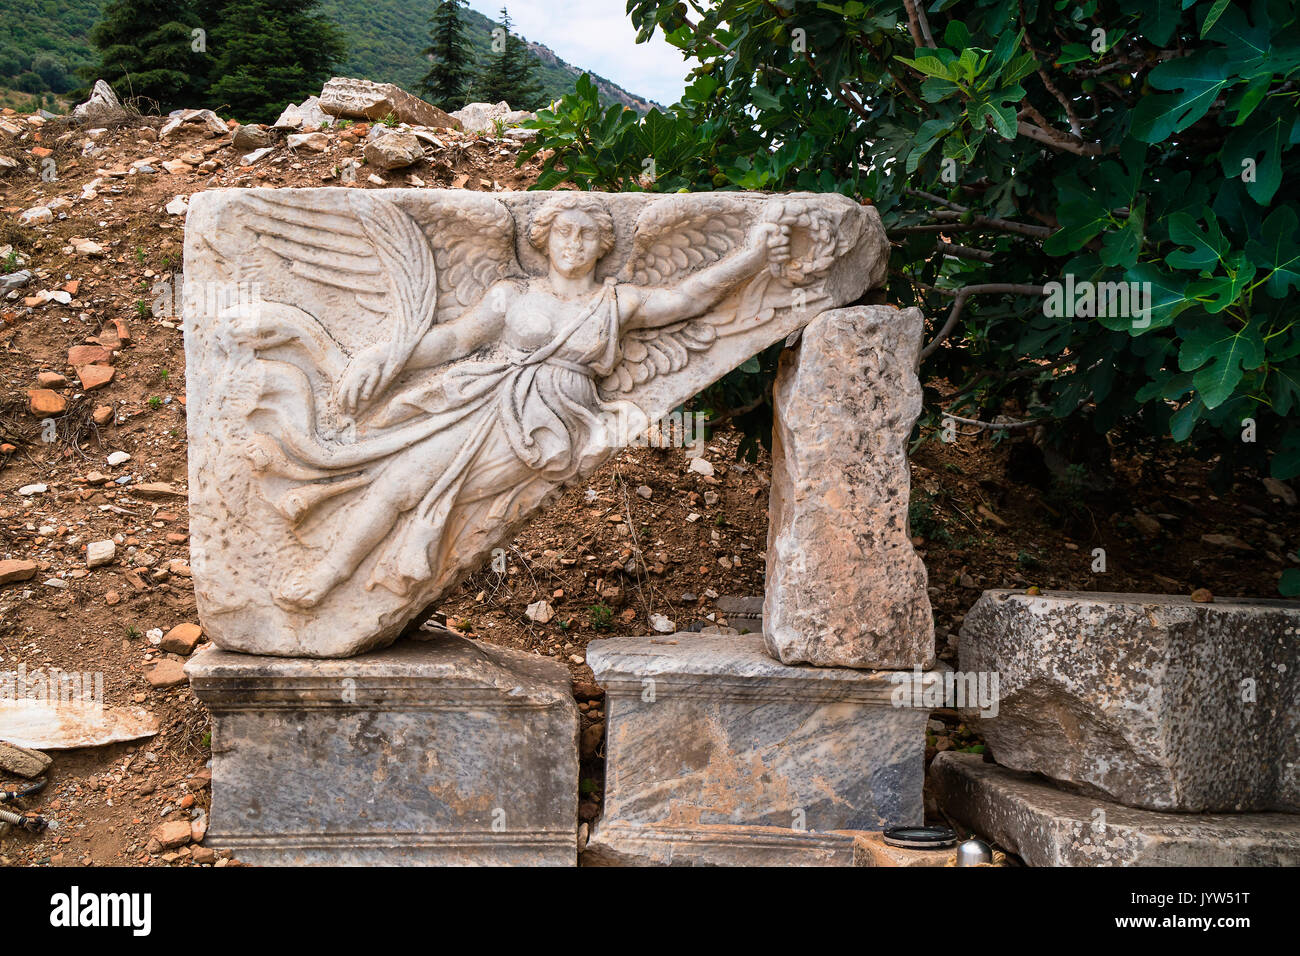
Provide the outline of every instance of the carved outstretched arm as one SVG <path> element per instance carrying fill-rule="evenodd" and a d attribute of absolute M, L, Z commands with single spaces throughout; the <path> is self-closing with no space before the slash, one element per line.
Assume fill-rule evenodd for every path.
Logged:
<path fill-rule="evenodd" d="M 742 282 L 760 272 L 771 262 L 783 261 L 789 257 L 790 227 L 769 223 L 761 223 L 752 231 L 750 244 L 740 253 L 699 271 L 671 289 L 642 289 L 639 302 L 625 324 L 630 328 L 654 328 L 671 324 L 703 314 Z"/>
<path fill-rule="evenodd" d="M 512 282 L 502 281 L 490 287 L 478 304 L 454 320 L 431 328 L 412 351 L 404 367 L 417 369 L 433 367 L 468 355 L 499 336 L 507 308 L 518 291 Z M 337 401 L 350 414 L 371 400 L 386 382 L 391 382 L 403 369 L 386 367 L 390 360 L 387 343 L 381 342 L 371 346 L 354 356 L 346 371 L 336 386 Z"/>
<path fill-rule="evenodd" d="M 417 345 L 407 363 L 408 368 L 427 368 L 443 364 L 469 355 L 500 336 L 507 310 L 518 293 L 516 285 L 508 280 L 503 280 L 490 287 L 478 304 L 450 322 L 434 326 Z"/>

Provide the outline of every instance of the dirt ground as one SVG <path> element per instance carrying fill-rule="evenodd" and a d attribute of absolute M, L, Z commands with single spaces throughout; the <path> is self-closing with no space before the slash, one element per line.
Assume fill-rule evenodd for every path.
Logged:
<path fill-rule="evenodd" d="M 0 300 L 0 561 L 34 561 L 34 576 L 0 584 L 0 671 L 56 669 L 103 674 L 107 705 L 138 705 L 157 717 L 161 732 L 143 741 L 52 753 L 47 789 L 22 804 L 58 822 L 57 830 L 0 836 L 0 865 L 228 865 L 199 841 L 168 849 L 150 838 L 159 824 L 189 819 L 200 836 L 208 803 L 209 716 L 185 686 L 155 687 L 145 676 L 158 662 L 183 660 L 150 638 L 197 617 L 188 566 L 184 334 L 167 300 L 180 264 L 183 214 L 166 210 L 176 197 L 225 186 L 447 187 L 486 190 L 527 188 L 537 167 L 514 168 L 515 144 L 447 132 L 425 162 L 392 174 L 363 167 L 353 184 L 340 178 L 346 159 L 360 160 L 359 129 L 328 131 L 326 152 L 279 148 L 255 165 L 242 167 L 229 139 L 192 124 L 160 144 L 157 119 L 106 130 L 91 144 L 86 131 L 11 113 L 0 117 L 0 153 L 18 165 L 0 169 L 0 275 L 27 268 L 36 276 Z M 962 615 L 986 587 L 1185 593 L 1204 587 L 1219 595 L 1274 596 L 1299 524 L 1292 490 L 1265 487 L 1259 475 L 1243 474 L 1221 495 L 1207 484 L 1211 463 L 1182 460 L 1166 449 L 1117 447 L 1088 466 L 1059 467 L 1029 433 L 998 443 L 983 431 L 946 444 L 929 434 L 913 456 L 912 532 L 927 564 L 941 658 L 952 662 Z M 683 449 L 627 449 L 535 522 L 508 548 L 506 571 L 480 570 L 438 609 L 455 628 L 483 640 L 551 656 L 569 664 L 583 716 L 582 822 L 599 816 L 602 781 L 603 702 L 584 658 L 590 640 L 650 632 L 650 615 L 665 615 L 680 629 L 729 623 L 714 605 L 717 597 L 762 593 L 769 463 L 737 461 L 738 436 L 725 428 L 711 434 L 705 456 L 716 468 L 711 478 L 691 471 Z M 978 734 L 942 711 L 930 723 L 928 757 L 939 750 L 980 748 Z M 61 412 L 33 413 L 29 394 L 40 378 L 66 406 Z M 87 569 L 87 542 L 115 540 L 113 562 Z M 51 221 L 20 225 L 20 213 L 58 198 Z M 542 599 L 556 612 L 545 625 L 529 620 L 524 609 Z M 1105 572 L 1095 570 L 1097 548 L 1105 550 Z M 155 172 L 127 172 L 140 159 Z M 117 450 L 130 460 L 108 465 Z"/>

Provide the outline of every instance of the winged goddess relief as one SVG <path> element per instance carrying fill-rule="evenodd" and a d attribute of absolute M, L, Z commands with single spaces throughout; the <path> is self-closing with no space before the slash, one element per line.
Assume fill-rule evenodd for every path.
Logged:
<path fill-rule="evenodd" d="M 655 378 L 682 371 L 723 336 L 768 320 L 776 308 L 820 309 L 816 282 L 858 237 L 859 220 L 798 195 L 773 198 L 757 206 L 696 196 L 667 198 L 643 205 L 618 275 L 598 278 L 598 266 L 617 244 L 616 223 L 600 194 L 560 193 L 535 206 L 525 229 L 532 274 L 518 261 L 514 213 L 489 193 L 359 204 L 356 195 L 325 210 L 256 190 L 239 202 L 240 216 L 255 248 L 223 248 L 216 238 L 208 243 L 229 273 L 276 290 L 301 289 L 301 294 L 227 307 L 214 323 L 232 367 L 257 368 L 245 449 L 257 474 L 260 493 L 288 523 L 311 559 L 291 561 L 270 582 L 271 597 L 285 611 L 306 613 L 361 570 L 366 590 L 381 586 L 400 596 L 451 585 L 470 555 L 484 555 L 503 526 L 529 512 L 608 455 L 618 438 L 610 432 L 613 410 L 641 411 L 633 398 Z"/>

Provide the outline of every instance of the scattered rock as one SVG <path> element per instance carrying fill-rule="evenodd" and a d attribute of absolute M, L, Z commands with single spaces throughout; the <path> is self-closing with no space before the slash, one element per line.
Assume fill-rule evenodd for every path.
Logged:
<path fill-rule="evenodd" d="M 25 497 L 44 493 L 48 491 L 48 486 L 43 483 L 34 483 L 19 488 L 18 494 Z"/>
<path fill-rule="evenodd" d="M 528 619 L 537 623 L 545 624 L 552 620 L 555 612 L 549 603 L 545 600 L 541 600 L 528 605 L 525 612 Z"/>
<path fill-rule="evenodd" d="M 139 497 L 146 498 L 156 498 L 175 497 L 184 498 L 187 494 L 185 490 L 177 489 L 166 482 L 146 482 L 132 486 L 132 493 Z"/>
<path fill-rule="evenodd" d="M 1227 534 L 1206 534 L 1201 536 L 1202 543 L 1213 547 L 1220 547 L 1236 551 L 1248 552 L 1254 550 L 1252 546 L 1236 536 Z"/>
<path fill-rule="evenodd" d="M 710 462 L 702 457 L 692 457 L 687 471 L 707 477 L 712 477 L 715 473 L 714 468 Z"/>
<path fill-rule="evenodd" d="M 37 563 L 31 560 L 11 559 L 9 560 L 0 560 L 0 585 L 29 580 L 34 577 L 37 571 Z"/>
<path fill-rule="evenodd" d="M 72 116 L 85 125 L 107 123 L 125 116 L 125 111 L 111 86 L 105 80 L 97 79 L 88 100 L 74 107 Z"/>
<path fill-rule="evenodd" d="M 160 646 L 165 651 L 187 656 L 193 652 L 202 636 L 203 631 L 199 625 L 187 622 L 175 626 L 163 636 Z"/>
<path fill-rule="evenodd" d="M 320 108 L 320 99 L 316 96 L 310 96 L 300 105 L 288 105 L 273 125 L 273 129 L 294 129 L 311 126 L 319 128 L 325 126 L 333 118 Z"/>
<path fill-rule="evenodd" d="M 165 207 L 165 211 L 170 215 L 185 215 L 188 209 L 188 204 L 186 198 L 182 195 L 176 195 Z"/>
<path fill-rule="evenodd" d="M 1271 477 L 1265 477 L 1263 481 L 1264 487 L 1269 494 L 1279 499 L 1287 506 L 1294 508 L 1297 504 L 1297 494 L 1289 485 L 1282 481 Z"/>
<path fill-rule="evenodd" d="M 131 460 L 131 455 L 123 450 L 115 451 L 108 455 L 106 461 L 109 466 L 115 467 Z"/>
<path fill-rule="evenodd" d="M 52 758 L 42 752 L 0 741 L 0 771 L 27 778 L 35 778 L 44 773 L 52 763 Z"/>
<path fill-rule="evenodd" d="M 236 127 L 232 137 L 232 146 L 236 151 L 245 152 L 272 146 L 274 142 L 274 136 L 273 132 L 258 125 L 247 124 Z"/>
<path fill-rule="evenodd" d="M 146 680 L 155 688 L 164 689 L 181 685 L 187 683 L 187 678 L 184 672 L 184 666 L 181 662 L 169 659 L 165 659 L 145 673 Z"/>
<path fill-rule="evenodd" d="M 229 132 L 227 125 L 210 109 L 190 109 L 176 111 L 171 114 L 171 119 L 158 131 L 158 138 L 162 140 L 167 138 L 183 124 L 192 123 L 202 125 L 214 134 L 223 136 Z"/>
<path fill-rule="evenodd" d="M 192 840 L 191 823 L 186 820 L 176 820 L 158 824 L 150 834 L 150 839 L 155 842 L 163 849 L 172 849 L 189 844 Z"/>
<path fill-rule="evenodd" d="M 525 121 L 537 118 L 535 113 L 522 110 L 512 110 L 506 100 L 493 104 L 478 102 L 470 103 L 450 114 L 462 124 L 465 132 L 472 133 L 496 133 L 499 123 L 501 127 L 517 126 Z"/>
<path fill-rule="evenodd" d="M 29 390 L 29 408 L 32 414 L 41 416 L 62 414 L 66 410 L 67 400 L 62 396 L 47 388 Z"/>
<path fill-rule="evenodd" d="M 667 634 L 676 632 L 676 623 L 672 620 L 661 614 L 656 613 L 650 615 L 649 622 L 652 628 L 658 633 L 663 633 Z"/>
<path fill-rule="evenodd" d="M 87 546 L 87 568 L 95 568 L 109 564 L 114 560 L 116 552 L 116 544 L 111 540 L 91 541 Z"/>
<path fill-rule="evenodd" d="M 53 213 L 48 207 L 42 206 L 38 206 L 24 210 L 19 214 L 18 221 L 20 225 L 31 225 L 39 223 L 48 222 L 53 219 Z"/>
<path fill-rule="evenodd" d="M 291 134 L 287 137 L 286 144 L 290 149 L 305 149 L 317 152 L 326 152 L 329 147 L 329 139 L 324 133 L 318 132 Z"/>
<path fill-rule="evenodd" d="M 394 169 L 406 167 L 422 159 L 423 152 L 419 139 L 409 132 L 393 132 L 366 143 L 363 152 L 363 156 L 368 164 L 384 169 Z"/>
<path fill-rule="evenodd" d="M 115 374 L 115 369 L 105 365 L 88 365 L 77 367 L 76 371 L 82 387 L 87 392 L 104 386 L 111 382 Z"/>

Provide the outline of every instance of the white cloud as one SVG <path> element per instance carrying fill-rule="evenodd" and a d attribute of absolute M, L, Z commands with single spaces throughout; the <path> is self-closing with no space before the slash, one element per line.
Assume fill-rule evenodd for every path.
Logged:
<path fill-rule="evenodd" d="M 636 44 L 636 29 L 625 13 L 623 0 L 520 0 L 513 3 L 506 1 L 506 6 L 514 23 L 514 31 L 528 40 L 546 45 L 569 64 L 600 74 L 635 94 L 669 105 L 680 98 L 689 67 L 678 50 L 667 43 L 659 32 L 649 43 Z M 470 0 L 471 7 L 496 21 L 503 3 L 499 0 Z"/>

